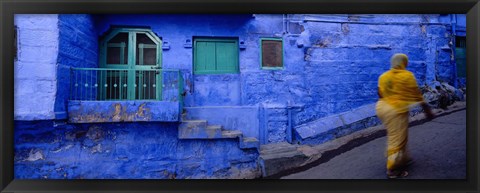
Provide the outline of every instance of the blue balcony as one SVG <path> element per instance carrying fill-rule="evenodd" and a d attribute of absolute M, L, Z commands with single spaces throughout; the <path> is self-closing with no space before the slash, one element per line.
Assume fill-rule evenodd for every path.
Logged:
<path fill-rule="evenodd" d="M 183 107 L 183 78 L 180 70 L 166 69 L 122 69 L 100 68 L 72 68 L 70 78 L 71 82 L 70 87 L 70 95 L 68 105 L 68 112 L 69 122 L 77 123 L 126 122 L 149 121 L 176 122 L 179 121 L 180 114 Z"/>

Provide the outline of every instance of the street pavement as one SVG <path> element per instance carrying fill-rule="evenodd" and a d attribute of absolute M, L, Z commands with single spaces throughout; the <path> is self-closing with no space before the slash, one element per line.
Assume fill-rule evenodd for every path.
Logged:
<path fill-rule="evenodd" d="M 462 110 L 445 116 L 439 117 L 420 125 L 414 126 L 409 129 L 409 138 L 408 147 L 414 162 L 408 169 L 409 175 L 407 179 L 466 179 L 466 111 Z M 385 151 L 386 145 L 386 137 L 381 137 L 339 155 L 326 162 L 307 170 L 282 177 L 282 179 L 385 179 L 386 165 Z"/>

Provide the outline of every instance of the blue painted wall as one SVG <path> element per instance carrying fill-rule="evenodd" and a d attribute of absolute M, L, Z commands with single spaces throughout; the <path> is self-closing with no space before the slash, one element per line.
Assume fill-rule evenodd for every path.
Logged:
<path fill-rule="evenodd" d="M 143 100 L 121 101 L 86 101 L 72 100 L 68 102 L 68 121 L 71 123 L 94 123 L 117 122 L 178 122 L 180 118 L 179 102 Z"/>
<path fill-rule="evenodd" d="M 59 53 L 43 54 L 57 60 L 58 65 L 56 75 L 44 73 L 47 79 L 53 79 L 53 89 L 57 89 L 54 99 L 55 103 L 54 111 L 62 115 L 65 111 L 65 100 L 68 96 L 69 81 L 66 71 L 69 67 L 96 67 L 98 62 L 98 37 L 106 32 L 111 25 L 148 26 L 172 47 L 163 51 L 163 68 L 181 69 L 186 75 L 186 88 L 187 92 L 185 106 L 210 106 L 255 105 L 262 103 L 285 104 L 289 101 L 308 107 L 299 119 L 299 123 L 349 110 L 376 101 L 376 80 L 379 74 L 388 68 L 388 59 L 393 53 L 404 52 L 410 56 L 411 62 L 409 69 L 414 71 L 420 84 L 430 83 L 436 80 L 454 83 L 454 63 L 449 24 L 444 15 L 289 15 L 289 23 L 286 28 L 281 15 L 247 15 L 229 15 L 227 19 L 213 15 L 96 15 L 56 15 L 50 23 L 41 23 L 43 27 L 58 31 L 58 35 L 52 35 L 53 46 L 58 46 Z M 240 73 L 227 75 L 192 75 L 192 48 L 185 48 L 184 44 L 195 37 L 232 37 L 245 41 L 246 49 L 240 51 Z M 277 71 L 265 70 L 260 69 L 259 37 L 283 37 L 285 44 L 285 69 Z M 28 17 L 24 19 L 19 17 L 20 33 L 26 33 L 21 22 L 39 18 Z M 28 41 L 29 37 L 39 37 L 30 32 L 19 37 L 23 41 Z M 30 108 L 35 105 L 19 104 L 17 109 Z M 20 58 L 31 57 L 36 54 L 20 54 Z M 460 14 L 457 24 L 461 26 L 464 22 Z M 26 75 L 33 68 L 22 68 Z M 31 79 L 27 78 L 21 81 L 27 84 Z M 53 100 L 40 100 L 47 104 Z"/>
<path fill-rule="evenodd" d="M 15 117 L 17 126 L 16 133 L 16 178 L 111 178 L 196 178 L 255 175 L 257 151 L 240 151 L 237 140 L 178 140 L 178 123 L 147 122 L 83 124 L 71 124 L 48 121 L 54 119 L 66 119 L 70 84 L 69 67 L 98 67 L 98 38 L 105 34 L 111 26 L 148 26 L 171 47 L 163 50 L 163 68 L 180 69 L 185 77 L 186 105 L 189 118 L 203 118 L 210 122 L 223 125 L 228 129 L 242 130 L 247 136 L 260 138 L 263 143 L 283 142 L 289 137 L 292 127 L 315 122 L 324 118 L 370 105 L 377 100 L 377 80 L 379 75 L 389 69 L 389 59 L 393 53 L 402 52 L 410 56 L 409 70 L 413 71 L 420 85 L 430 85 L 437 81 L 452 83 L 456 82 L 452 19 L 452 15 L 320 15 L 300 14 L 284 15 L 280 14 L 212 15 L 22 15 L 15 18 L 19 33 L 19 56 L 15 64 Z M 245 42 L 246 49 L 239 50 L 239 74 L 197 75 L 192 74 L 193 62 L 193 49 L 187 45 L 196 37 L 231 37 Z M 260 48 L 259 41 L 260 37 L 281 37 L 284 42 L 284 70 L 264 70 L 260 68 Z M 239 119 L 228 119 L 227 113 L 243 107 L 248 116 L 234 115 Z M 456 31 L 459 35 L 465 23 L 463 15 L 456 15 Z M 290 115 L 287 110 L 288 105 L 294 106 Z M 95 172 L 102 169 L 106 171 L 103 175 Z M 253 121 L 247 125 L 241 123 L 249 120 Z"/>
<path fill-rule="evenodd" d="M 93 21 L 90 15 L 85 14 L 61 15 L 54 14 L 38 15 L 28 15 L 20 14 L 15 16 L 15 25 L 18 32 L 18 55 L 15 64 L 15 83 L 15 120 L 22 120 L 66 119 L 66 102 L 69 97 L 70 89 L 70 67 L 97 67 L 98 40 L 93 27 Z"/>
<path fill-rule="evenodd" d="M 242 131 L 245 137 L 255 137 L 258 139 L 260 130 L 259 129 L 260 120 L 259 113 L 259 107 L 255 106 L 235 106 L 233 107 L 186 107 L 186 118 L 192 120 L 208 120 L 208 123 L 212 125 L 220 125 L 224 128 L 230 130 L 238 130 Z"/>
<path fill-rule="evenodd" d="M 348 111 L 364 105 L 374 103 L 377 99 L 376 89 L 378 76 L 389 68 L 389 59 L 392 54 L 399 52 L 407 53 L 410 58 L 409 70 L 414 72 L 420 85 L 438 81 L 455 83 L 453 52 L 454 48 L 450 44 L 452 37 L 449 25 L 452 21 L 446 20 L 444 16 L 436 14 L 427 15 L 289 15 L 285 24 L 282 15 L 255 14 L 220 17 L 213 15 L 197 15 L 193 17 L 186 15 L 102 15 L 94 17 L 99 36 L 108 30 L 111 25 L 142 26 L 150 26 L 154 32 L 167 41 L 172 48 L 163 52 L 163 67 L 168 68 L 180 68 L 187 74 L 186 83 L 187 87 L 186 106 L 211 106 L 256 105 L 260 103 L 276 106 L 285 106 L 289 102 L 306 107 L 294 117 L 295 124 L 303 124 L 330 115 Z M 195 37 L 233 37 L 245 41 L 246 49 L 240 51 L 240 73 L 232 75 L 192 75 L 192 48 L 185 48 L 184 43 Z M 285 69 L 276 71 L 260 69 L 259 37 L 282 37 L 284 41 L 284 51 Z M 273 121 L 264 128 L 274 136 L 271 142 L 284 141 L 284 136 L 274 133 L 285 127 L 286 122 Z"/>
<path fill-rule="evenodd" d="M 96 27 L 99 36 L 103 35 L 112 25 L 123 26 L 149 26 L 164 42 L 168 42 L 170 46 L 170 50 L 163 50 L 163 68 L 181 69 L 185 73 L 186 81 L 186 89 L 188 93 L 185 100 L 185 106 L 211 106 L 242 105 L 241 90 L 241 74 L 221 75 L 200 75 L 192 76 L 193 58 L 192 54 L 193 52 L 192 48 L 185 48 L 184 45 L 189 39 L 191 42 L 193 37 L 229 37 L 242 39 L 247 38 L 252 38 L 247 33 L 249 27 L 252 17 L 251 15 L 229 15 L 227 21 L 224 17 L 220 17 L 213 15 L 100 15 L 95 17 Z M 254 59 L 258 61 L 257 50 L 240 51 L 240 61 L 241 71 L 243 66 L 258 64 L 248 60 L 244 60 L 242 56 L 248 54 L 251 58 L 254 54 Z"/>
<path fill-rule="evenodd" d="M 57 70 L 57 90 L 55 104 L 56 119 L 67 119 L 67 102 L 70 97 L 71 86 L 70 68 L 75 67 L 94 68 L 98 67 L 98 38 L 96 35 L 91 15 L 85 14 L 60 14 L 59 17 L 58 27 L 59 33 L 59 48 Z"/>
<path fill-rule="evenodd" d="M 15 121 L 15 178 L 20 179 L 147 179 L 200 178 L 252 178 L 260 175 L 256 161 L 259 153 L 254 149 L 244 150 L 238 149 L 238 140 L 234 139 L 206 140 L 178 140 L 178 123 L 117 123 L 83 124 L 57 124 L 51 121 Z"/>
<path fill-rule="evenodd" d="M 42 120 L 55 118 L 54 108 L 57 90 L 57 77 L 56 67 L 59 49 L 58 15 L 54 14 L 45 15 L 43 14 L 36 14 L 32 15 L 23 14 L 19 15 L 15 15 L 14 23 L 17 29 L 17 58 L 14 62 L 14 96 L 15 100 L 14 105 L 14 114 L 15 120 Z"/>

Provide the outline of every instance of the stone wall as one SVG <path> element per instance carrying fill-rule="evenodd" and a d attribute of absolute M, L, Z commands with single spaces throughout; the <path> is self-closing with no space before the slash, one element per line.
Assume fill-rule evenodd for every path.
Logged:
<path fill-rule="evenodd" d="M 406 53 L 410 58 L 408 69 L 414 73 L 420 85 L 431 84 L 436 81 L 455 83 L 454 52 L 449 15 L 428 14 L 424 15 L 415 14 L 407 15 L 320 15 L 296 14 L 285 16 L 264 14 L 246 15 L 231 15 L 227 19 L 213 15 L 200 15 L 193 17 L 186 15 L 107 15 L 95 16 L 99 36 L 107 31 L 111 25 L 138 26 L 148 26 L 167 43 L 171 48 L 163 50 L 163 68 L 180 68 L 185 74 L 187 95 L 185 101 L 185 107 L 206 106 L 254 106 L 259 104 L 283 106 L 284 112 L 270 114 L 277 117 L 265 117 L 266 121 L 265 128 L 267 141 L 276 142 L 284 140 L 286 136 L 284 132 L 287 122 L 285 110 L 288 103 L 302 107 L 300 112 L 295 113 L 292 118 L 293 124 L 299 125 L 332 115 L 352 110 L 362 106 L 374 103 L 377 99 L 377 80 L 379 75 L 389 69 L 389 58 L 396 52 Z M 192 48 L 185 45 L 196 37 L 232 37 L 244 42 L 246 48 L 239 51 L 240 73 L 224 75 L 192 75 Z M 259 41 L 260 37 L 282 37 L 284 42 L 284 70 L 263 70 L 260 66 L 260 48 Z"/>
<path fill-rule="evenodd" d="M 188 120 L 207 120 L 209 125 L 221 125 L 224 129 L 229 130 L 239 130 L 243 132 L 244 137 L 252 137 L 259 138 L 259 125 L 260 121 L 258 107 L 256 106 L 235 106 L 231 107 L 189 107 L 185 108 L 186 114 L 185 118 Z"/>
<path fill-rule="evenodd" d="M 57 64 L 57 60 L 59 49 L 58 15 L 54 14 L 42 15 L 37 14 L 29 15 L 25 14 L 15 15 L 15 24 L 17 31 L 17 58 L 14 63 L 14 96 L 15 100 L 14 107 L 14 116 L 15 120 L 38 120 L 51 119 L 55 118 L 54 109 L 55 98 L 57 91 L 56 85 L 57 83 Z"/>
<path fill-rule="evenodd" d="M 67 119 L 67 101 L 70 97 L 71 85 L 70 68 L 73 67 L 94 68 L 98 67 L 98 40 L 91 15 L 86 14 L 60 14 L 59 17 L 58 27 L 59 31 L 59 47 L 57 73 L 57 90 L 55 104 L 55 111 L 58 119 Z"/>
<path fill-rule="evenodd" d="M 258 153 L 254 150 L 243 151 L 238 148 L 238 140 L 231 139 L 209 140 L 178 140 L 178 123 L 142 122 L 68 124 L 49 120 L 66 118 L 70 84 L 69 67 L 98 67 L 98 39 L 112 26 L 148 26 L 169 46 L 162 50 L 163 68 L 180 69 L 185 77 L 185 106 L 190 108 L 190 118 L 221 119 L 206 121 L 244 131 L 249 136 L 259 137 L 263 143 L 281 142 L 306 133 L 292 133 L 292 127 L 317 123 L 325 119 L 346 113 L 355 114 L 358 110 L 373 104 L 377 99 L 377 80 L 379 75 L 389 69 L 389 59 L 392 54 L 399 52 L 408 54 L 410 58 L 408 69 L 414 72 L 419 84 L 434 87 L 437 81 L 453 84 L 455 79 L 453 47 L 449 21 L 440 15 L 280 15 L 258 14 L 232 15 L 220 17 L 212 15 L 22 15 L 14 18 L 19 34 L 18 59 L 15 63 L 15 117 L 16 121 L 15 140 L 15 178 L 36 178 L 70 179 L 93 178 L 137 179 L 152 178 L 238 178 L 255 176 L 258 168 L 256 160 Z M 232 37 L 244 42 L 246 48 L 239 50 L 240 74 L 194 75 L 191 41 L 196 37 Z M 260 66 L 260 49 L 259 40 L 263 37 L 282 37 L 284 42 L 284 70 L 263 70 Z M 343 123 L 324 136 L 311 135 L 310 143 L 319 143 L 378 123 L 377 118 L 354 119 L 348 126 Z M 244 106 L 243 113 L 250 114 L 239 119 L 226 119 L 238 106 Z M 241 124 L 249 119 L 253 123 Z M 293 106 L 289 117 L 289 105 Z"/>
<path fill-rule="evenodd" d="M 296 117 L 296 123 L 301 124 L 330 115 L 348 111 L 364 105 L 374 103 L 377 99 L 377 80 L 380 74 L 389 69 L 389 58 L 395 53 L 402 52 L 409 56 L 410 62 L 408 69 L 414 73 L 420 86 L 436 77 L 450 80 L 453 68 L 450 58 L 453 53 L 448 43 L 450 39 L 448 35 L 446 26 L 437 22 L 438 16 L 432 15 L 384 15 L 378 16 L 363 15 L 359 16 L 307 16 L 303 18 L 308 22 L 303 23 L 305 31 L 301 33 L 297 41 L 302 40 L 304 47 L 305 62 L 297 63 L 299 68 L 303 68 L 302 79 L 291 79 L 283 78 L 284 82 L 303 82 L 303 86 L 288 85 L 293 91 L 294 104 L 305 104 L 305 110 Z"/>
<path fill-rule="evenodd" d="M 268 143 L 283 142 L 287 140 L 287 132 L 289 128 L 288 121 L 289 121 L 288 112 L 287 108 L 283 105 L 267 104 L 263 106 L 264 119 L 262 120 L 264 125 L 263 132 L 264 137 L 263 138 L 263 143 Z"/>
<path fill-rule="evenodd" d="M 154 179 L 215 178 L 254 178 L 260 175 L 257 164 L 258 151 L 254 149 L 242 150 L 238 148 L 238 139 L 198 140 L 178 140 L 178 123 L 110 123 L 88 124 L 60 124 L 50 121 L 15 121 L 15 178 L 20 179 Z"/>
<path fill-rule="evenodd" d="M 169 45 L 169 49 L 162 49 L 163 68 L 180 69 L 185 77 L 185 89 L 187 93 L 185 100 L 185 107 L 198 106 L 222 106 L 243 105 L 241 87 L 243 79 L 241 74 L 205 75 L 192 75 L 193 63 L 192 65 L 193 57 L 192 42 L 195 37 L 221 37 L 238 38 L 239 40 L 248 39 L 248 42 L 257 41 L 257 37 L 261 35 L 271 36 L 269 31 L 263 32 L 266 34 L 256 34 L 258 31 L 251 29 L 252 15 L 229 15 L 228 18 L 209 15 L 186 15 L 98 15 L 94 16 L 96 22 L 97 36 L 105 35 L 111 26 L 134 26 L 149 27 L 161 38 L 164 43 Z M 240 58 L 240 71 L 244 71 L 246 66 L 255 65 L 258 69 L 258 63 L 252 63 L 258 59 L 258 50 L 248 48 L 239 52 Z M 266 27 L 271 25 L 266 21 Z M 252 35 L 247 32 L 252 30 Z M 247 60 L 244 58 L 253 58 Z"/>
<path fill-rule="evenodd" d="M 69 101 L 68 106 L 68 119 L 69 123 L 100 123 L 123 122 L 178 122 L 180 117 L 179 102 L 162 101 L 136 100 L 130 101 Z"/>

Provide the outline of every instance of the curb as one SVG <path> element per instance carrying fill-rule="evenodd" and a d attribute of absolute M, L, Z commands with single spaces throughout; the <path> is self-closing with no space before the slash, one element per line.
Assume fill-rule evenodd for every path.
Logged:
<path fill-rule="evenodd" d="M 284 176 L 304 171 L 321 164 L 329 161 L 336 156 L 376 139 L 386 136 L 386 131 L 381 124 L 377 126 L 368 128 L 358 131 L 346 136 L 341 137 L 323 144 L 311 147 L 318 151 L 318 154 L 309 157 L 316 157 L 316 159 L 310 159 L 302 164 L 286 170 L 281 171 L 269 176 L 263 177 L 263 179 L 278 179 Z M 436 115 L 434 119 L 448 115 L 459 111 L 466 110 L 465 102 L 459 102 L 461 103 L 456 103 L 450 106 L 451 110 L 446 110 L 432 109 Z M 426 119 L 423 114 L 418 114 L 412 117 L 410 117 L 409 126 L 410 127 L 416 126 L 431 121 Z"/>

